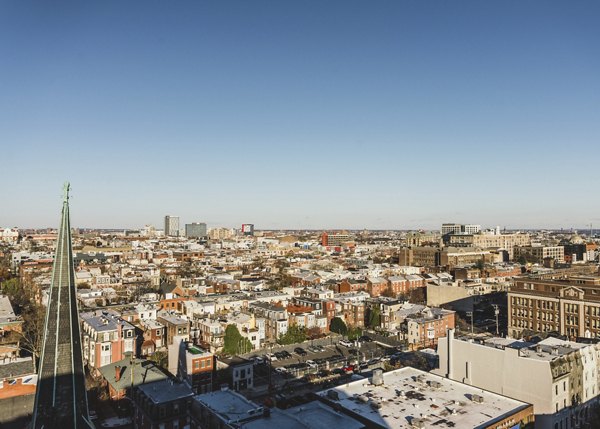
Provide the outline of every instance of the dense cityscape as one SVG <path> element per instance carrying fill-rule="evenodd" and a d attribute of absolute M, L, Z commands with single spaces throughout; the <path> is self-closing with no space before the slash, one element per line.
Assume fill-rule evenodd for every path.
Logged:
<path fill-rule="evenodd" d="M 600 429 L 600 199 L 596 196 L 600 183 L 600 2 L 592 0 L 419 1 L 301 0 L 56 1 L 0 0 L 0 421 L 3 429 Z"/>
<path fill-rule="evenodd" d="M 178 216 L 165 215 L 163 228 L 147 225 L 139 229 L 99 231 L 70 228 L 67 184 L 60 228 L 39 230 L 1 228 L 1 356 L 0 405 L 6 427 L 57 425 L 69 425 L 73 400 L 87 396 L 76 416 L 97 427 L 182 428 L 247 428 L 264 427 L 319 428 L 338 423 L 354 428 L 443 427 L 593 427 L 600 417 L 600 306 L 599 235 L 590 230 L 509 231 L 472 224 L 445 223 L 436 231 L 271 231 L 246 223 L 237 228 L 208 228 L 204 222 L 183 223 Z M 60 388 L 60 339 L 63 335 L 69 360 L 67 373 L 83 384 L 78 394 L 66 384 L 67 407 L 61 412 L 60 400 L 44 394 Z M 80 334 L 81 354 L 76 353 L 72 332 Z"/>

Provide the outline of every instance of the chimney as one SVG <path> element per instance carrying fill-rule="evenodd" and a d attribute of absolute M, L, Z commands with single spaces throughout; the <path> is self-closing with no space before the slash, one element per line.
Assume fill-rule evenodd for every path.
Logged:
<path fill-rule="evenodd" d="M 121 366 L 117 366 L 119 365 L 115 366 L 115 381 L 119 381 L 121 377 Z"/>

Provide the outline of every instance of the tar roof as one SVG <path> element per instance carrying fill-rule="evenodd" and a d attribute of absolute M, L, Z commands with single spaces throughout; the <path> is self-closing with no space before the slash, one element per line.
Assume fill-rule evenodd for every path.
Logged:
<path fill-rule="evenodd" d="M 159 404 L 173 401 L 184 398 L 193 396 L 193 393 L 190 387 L 185 383 L 175 381 L 171 379 L 169 379 L 141 385 L 137 388 L 156 404 Z"/>

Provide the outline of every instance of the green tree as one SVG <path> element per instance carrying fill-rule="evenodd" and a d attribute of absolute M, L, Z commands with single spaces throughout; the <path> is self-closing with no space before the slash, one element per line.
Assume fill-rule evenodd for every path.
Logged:
<path fill-rule="evenodd" d="M 349 328 L 347 332 L 348 339 L 352 341 L 353 341 L 359 338 L 362 334 L 362 329 L 357 327 L 353 327 L 355 328 Z"/>
<path fill-rule="evenodd" d="M 223 352 L 230 355 L 236 355 L 246 353 L 252 350 L 252 345 L 250 341 L 246 338 L 241 335 L 236 325 L 231 324 L 226 327 L 225 332 Z"/>
<path fill-rule="evenodd" d="M 373 307 L 368 310 L 367 321 L 367 326 L 374 329 L 380 327 L 381 322 L 381 318 L 380 309 L 377 307 Z"/>
<path fill-rule="evenodd" d="M 168 354 L 166 351 L 158 350 L 148 358 L 158 366 L 164 369 L 168 369 Z"/>
<path fill-rule="evenodd" d="M 278 344 L 285 345 L 297 343 L 301 343 L 307 339 L 307 334 L 305 329 L 296 325 L 291 325 L 288 329 L 286 333 L 280 336 L 278 340 L 277 339 Z"/>
<path fill-rule="evenodd" d="M 345 323 L 342 319 L 338 317 L 335 317 L 331 320 L 330 325 L 330 331 L 337 333 L 341 335 L 346 335 L 348 331 L 347 325 Z"/>

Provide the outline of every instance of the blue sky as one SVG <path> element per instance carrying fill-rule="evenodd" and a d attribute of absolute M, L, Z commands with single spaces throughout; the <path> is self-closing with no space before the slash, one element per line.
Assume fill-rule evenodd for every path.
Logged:
<path fill-rule="evenodd" d="M 43 227 L 58 224 L 62 182 L 72 181 L 72 225 L 98 227 L 139 227 L 148 223 L 161 226 L 164 214 L 178 214 L 182 222 L 205 221 L 211 226 L 253 223 L 259 228 L 438 228 L 441 222 L 450 221 L 509 227 L 581 227 L 593 222 L 600 226 L 599 172 L 600 148 L 600 6 L 599 2 L 507 1 L 498 2 L 388 1 L 343 1 L 135 2 L 0 2 L 0 226 Z"/>

